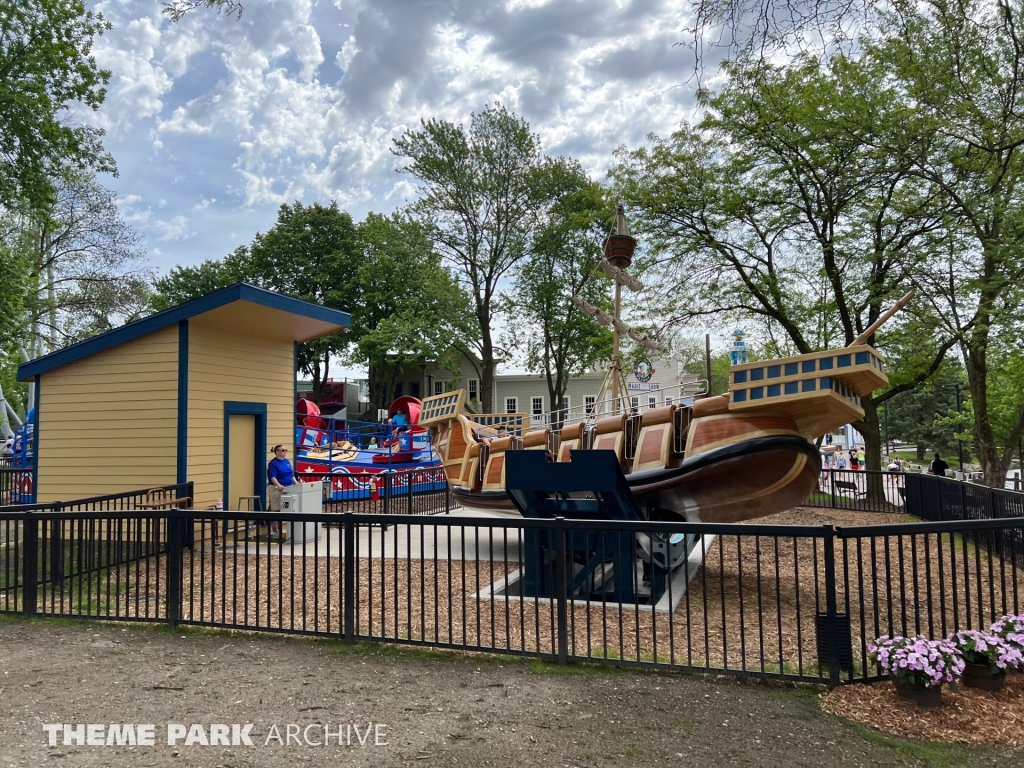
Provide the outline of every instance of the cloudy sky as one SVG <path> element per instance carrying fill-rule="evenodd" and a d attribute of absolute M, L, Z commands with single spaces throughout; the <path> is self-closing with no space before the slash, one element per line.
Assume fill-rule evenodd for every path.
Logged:
<path fill-rule="evenodd" d="M 685 38 L 687 2 L 675 0 L 247 0 L 241 20 L 197 10 L 175 26 L 160 13 L 160 0 L 106 0 L 95 5 L 115 26 L 94 48 L 99 63 L 113 72 L 106 103 L 92 119 L 107 130 L 106 144 L 118 161 L 121 177 L 106 182 L 118 192 L 125 216 L 143 236 L 153 265 L 159 270 L 221 256 L 271 226 L 281 202 L 336 200 L 358 220 L 370 211 L 391 211 L 416 195 L 410 178 L 396 171 L 398 160 L 390 153 L 391 140 L 430 116 L 466 123 L 472 112 L 498 100 L 527 118 L 549 154 L 573 155 L 601 179 L 618 145 L 638 146 L 648 132 L 668 132 L 689 115 L 694 96 L 692 53 L 676 44 Z"/>

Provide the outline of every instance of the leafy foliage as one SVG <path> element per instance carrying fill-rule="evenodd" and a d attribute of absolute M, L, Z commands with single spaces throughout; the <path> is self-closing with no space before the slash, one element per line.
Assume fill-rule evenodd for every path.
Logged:
<path fill-rule="evenodd" d="M 41 210 L 28 214 L 8 213 L 6 246 L 21 274 L 23 318 L 17 331 L 18 340 L 32 356 L 57 349 L 141 316 L 149 304 L 149 272 L 136 233 L 120 216 L 113 193 L 100 185 L 90 173 L 68 171 L 54 179 L 55 201 Z"/>
<path fill-rule="evenodd" d="M 200 297 L 248 278 L 246 271 L 248 258 L 248 248 L 240 245 L 234 252 L 223 259 L 209 259 L 194 267 L 173 267 L 168 274 L 154 281 L 154 292 L 151 298 L 151 310 L 161 311 Z"/>
<path fill-rule="evenodd" d="M 351 334 L 354 344 L 350 359 L 368 363 L 371 413 L 389 404 L 397 376 L 406 363 L 432 360 L 455 366 L 458 350 L 464 349 L 474 330 L 469 298 L 449 273 L 442 267 L 440 255 L 433 250 L 429 234 L 423 226 L 400 213 L 387 216 L 371 213 L 359 226 L 361 253 L 354 278 Z"/>
<path fill-rule="evenodd" d="M 104 100 L 110 72 L 98 68 L 90 50 L 95 38 L 111 27 L 100 14 L 87 11 L 82 0 L 18 0 L 0 5 L 0 203 L 8 207 L 24 204 L 37 209 L 53 201 L 55 194 L 53 179 L 62 166 L 113 172 L 114 160 L 102 149 L 100 138 L 102 132 L 87 126 L 68 124 L 68 112 L 80 105 L 95 111 Z"/>
<path fill-rule="evenodd" d="M 241 17 L 244 9 L 242 3 L 235 0 L 170 0 L 163 5 L 162 12 L 170 18 L 172 22 L 177 23 L 189 12 L 202 8 L 215 10 L 219 13 L 223 12 L 226 16 L 233 16 L 237 19 Z"/>
<path fill-rule="evenodd" d="M 1024 5 L 1018 0 L 974 0 L 953 4 L 935 0 L 888 15 L 877 39 L 867 50 L 867 58 L 884 67 L 894 85 L 894 97 L 912 106 L 898 125 L 878 137 L 885 151 L 909 163 L 913 174 L 932 189 L 936 205 L 946 209 L 944 245 L 915 277 L 931 302 L 943 330 L 955 337 L 964 361 L 970 389 L 975 447 L 989 484 L 1001 485 L 1011 458 L 1024 435 L 1024 391 L 1013 383 L 1022 339 L 1020 313 L 1024 275 L 1024 158 L 1019 151 L 1024 141 L 1024 118 L 1018 106 L 1024 97 Z"/>
<path fill-rule="evenodd" d="M 542 179 L 549 202 L 544 208 L 544 220 L 534 233 L 530 255 L 517 268 L 514 285 L 508 304 L 508 312 L 515 320 L 515 330 L 509 333 L 509 347 L 523 350 L 527 369 L 545 375 L 553 411 L 564 398 L 570 378 L 590 370 L 597 361 L 611 357 L 611 332 L 586 315 L 569 300 L 575 295 L 606 311 L 613 309 L 608 294 L 608 282 L 598 268 L 602 255 L 601 245 L 614 214 L 603 189 L 589 179 L 578 163 L 560 158 L 545 164 Z"/>
<path fill-rule="evenodd" d="M 956 385 L 960 384 L 965 394 L 967 390 L 963 369 L 946 362 L 935 377 L 925 385 L 899 394 L 886 403 L 884 418 L 886 431 L 889 437 L 917 446 L 919 460 L 924 460 L 927 450 L 939 452 L 947 457 L 957 455 L 958 443 Z M 969 441 L 965 448 L 965 456 L 970 456 L 971 447 Z"/>
<path fill-rule="evenodd" d="M 492 384 L 501 350 L 496 349 L 491 328 L 500 306 L 499 283 L 528 253 L 530 238 L 545 191 L 541 179 L 542 156 L 539 138 L 531 132 L 527 123 L 501 106 L 493 106 L 473 115 L 469 129 L 447 121 L 433 119 L 423 122 L 420 130 L 409 130 L 394 142 L 393 152 L 409 162 L 403 169 L 422 183 L 420 194 L 410 211 L 428 230 L 435 245 L 473 301 L 472 311 L 478 326 L 473 346 L 482 362 L 481 383 L 484 410 L 491 411 Z"/>
<path fill-rule="evenodd" d="M 696 321 L 719 325 L 756 321 L 755 337 L 771 354 L 804 353 L 852 342 L 889 304 L 905 292 L 909 278 L 927 256 L 943 221 L 943 208 L 935 205 L 928 188 L 917 183 L 910 161 L 877 149 L 874 133 L 903 120 L 900 104 L 886 89 L 882 70 L 839 56 L 826 63 L 807 56 L 786 67 L 767 65 L 753 58 L 727 65 L 728 82 L 719 93 L 702 92 L 705 117 L 696 127 L 685 125 L 668 139 L 651 137 L 652 147 L 622 153 L 614 177 L 623 197 L 640 211 L 634 223 L 650 246 L 647 256 L 648 281 L 662 284 L 656 311 L 677 328 Z M 880 396 L 864 399 L 865 419 L 856 425 L 866 437 L 869 468 L 880 466 L 877 403 L 923 380 L 937 368 L 953 339 L 936 336 L 932 316 L 910 314 L 869 341 L 882 348 L 914 349 L 902 359 L 905 378 Z"/>

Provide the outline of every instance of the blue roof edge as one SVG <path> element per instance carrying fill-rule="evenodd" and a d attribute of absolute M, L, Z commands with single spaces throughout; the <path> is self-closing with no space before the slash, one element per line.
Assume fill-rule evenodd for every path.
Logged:
<path fill-rule="evenodd" d="M 41 374 L 127 342 L 174 324 L 237 301 L 244 301 L 347 328 L 350 324 L 350 314 L 244 283 L 236 283 L 217 291 L 140 319 L 22 364 L 18 367 L 17 381 L 25 381 Z"/>

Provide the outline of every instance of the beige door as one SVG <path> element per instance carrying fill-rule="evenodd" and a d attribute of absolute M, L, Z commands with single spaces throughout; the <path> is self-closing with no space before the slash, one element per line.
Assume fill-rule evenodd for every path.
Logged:
<path fill-rule="evenodd" d="M 247 504 L 239 504 L 239 497 L 257 495 L 261 492 L 257 486 L 256 463 L 263 458 L 256 456 L 257 444 L 257 416 L 246 414 L 230 414 L 228 424 L 229 432 L 227 441 L 228 451 L 228 486 L 224 500 L 225 508 L 230 510 L 249 509 Z"/>

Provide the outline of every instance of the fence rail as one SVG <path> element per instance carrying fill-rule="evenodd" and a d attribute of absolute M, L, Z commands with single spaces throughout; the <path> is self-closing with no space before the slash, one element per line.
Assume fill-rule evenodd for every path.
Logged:
<path fill-rule="evenodd" d="M 991 519 L 1024 516 L 1024 493 L 1007 489 L 991 488 L 971 482 L 921 473 L 897 473 L 857 470 L 822 469 L 818 485 L 804 504 L 809 507 L 839 509 L 851 511 L 907 513 L 928 520 L 958 520 Z"/>
<path fill-rule="evenodd" d="M 299 472 L 296 478 L 301 482 L 323 482 L 323 510 L 328 513 L 391 514 L 406 514 L 413 515 L 447 513 L 457 506 L 452 500 L 443 467 L 429 467 L 420 469 L 397 472 L 388 471 L 371 474 L 354 474 L 315 472 Z"/>
<path fill-rule="evenodd" d="M 31 501 L 32 495 L 33 471 L 29 469 L 15 469 L 9 465 L 0 465 L 0 505 L 27 502 Z"/>
<path fill-rule="evenodd" d="M 867 660 L 867 643 L 880 634 L 919 632 L 937 637 L 962 628 L 986 627 L 1006 612 L 1020 612 L 1024 583 L 1024 519 L 965 520 L 857 527 L 646 523 L 344 513 L 340 515 L 170 510 L 67 511 L 45 507 L 0 509 L 0 612 L 148 621 L 312 635 L 621 664 L 824 683 L 878 679 L 880 672 Z M 688 560 L 665 579 L 637 544 L 671 540 L 681 534 L 697 542 Z M 577 555 L 615 541 L 627 541 L 624 557 L 606 558 L 588 572 Z M 280 520 L 289 530 L 286 543 L 267 542 L 258 524 Z M 550 597 L 539 597 L 531 585 L 539 573 L 556 585 Z M 540 538 L 553 545 L 544 561 L 530 559 Z M 59 579 L 51 557 L 59 540 L 64 564 Z M 98 551 L 115 555 L 91 562 L 78 552 Z M 648 596 L 658 581 L 665 592 L 653 606 Z M 321 526 L 331 516 L 338 525 Z"/>

